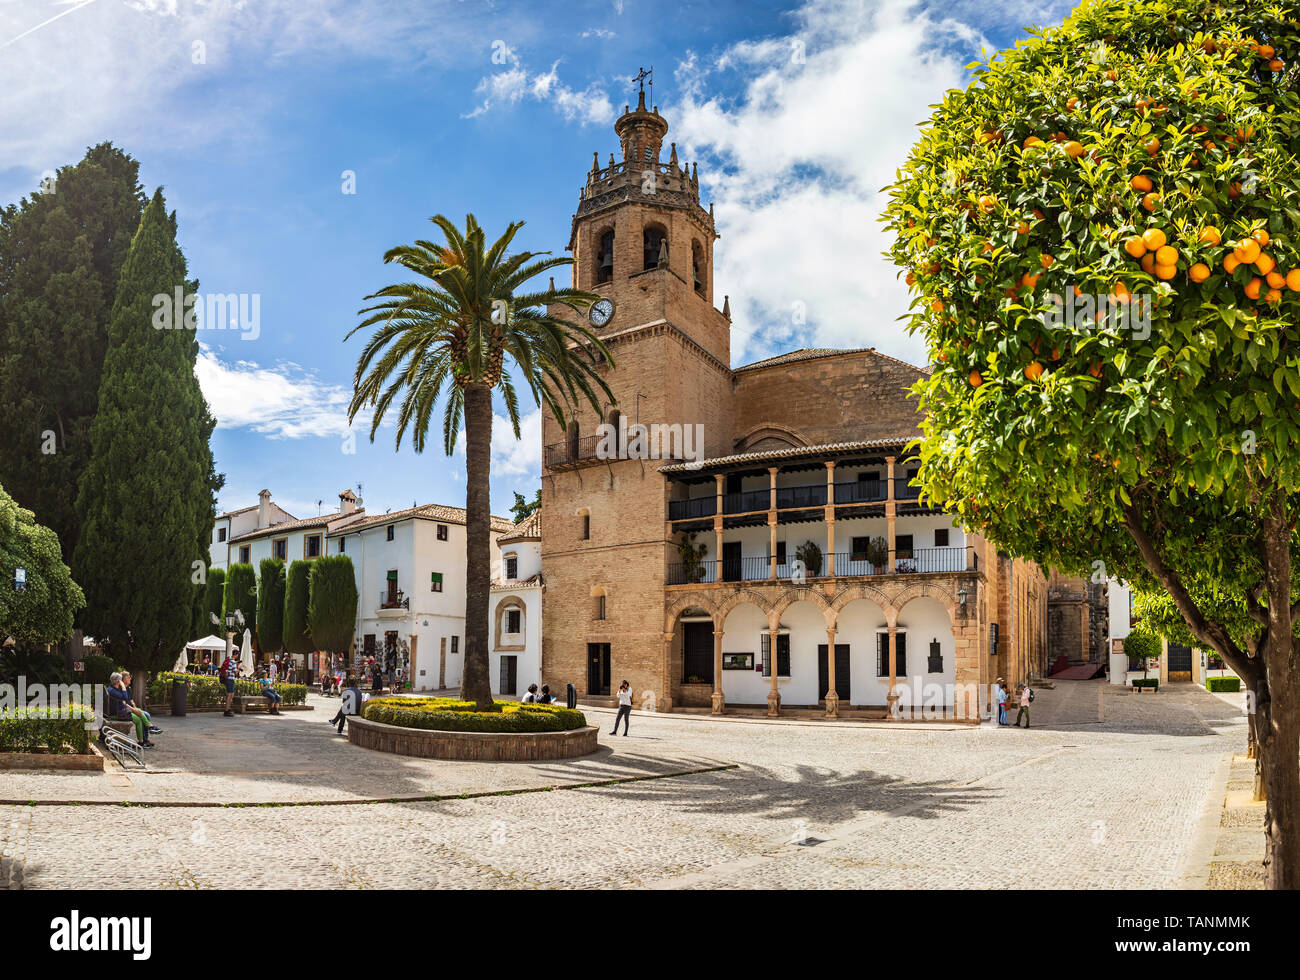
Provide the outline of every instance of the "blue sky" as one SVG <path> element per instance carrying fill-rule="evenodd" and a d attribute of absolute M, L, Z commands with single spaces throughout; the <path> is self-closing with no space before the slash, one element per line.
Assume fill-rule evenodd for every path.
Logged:
<path fill-rule="evenodd" d="M 110 139 L 139 159 L 147 192 L 160 185 L 179 214 L 181 243 L 204 292 L 258 295 L 261 319 L 255 340 L 227 330 L 201 330 L 200 381 L 220 423 L 212 444 L 227 483 L 222 508 L 248 505 L 263 486 L 298 517 L 334 508 L 338 492 L 361 483 L 371 513 L 429 502 L 463 505 L 463 457 L 394 449 L 392 430 L 382 427 L 373 446 L 359 428 L 350 454 L 345 412 L 359 341 L 343 342 L 367 293 L 401 277 L 381 262 L 386 248 L 432 234 L 428 216 L 441 212 L 459 221 L 471 210 L 490 231 L 522 218 L 519 247 L 564 254 L 570 219 L 594 149 L 605 159 L 615 146 L 611 122 L 636 93 L 630 75 L 653 64 L 656 98 L 683 161 L 698 161 L 703 196 L 717 207 L 716 293 L 731 295 L 735 364 L 802 346 L 872 346 L 914 362 L 924 354 L 895 320 L 906 308 L 905 292 L 881 254 L 880 191 L 904 159 L 917 125 L 982 49 L 1007 46 L 1029 25 L 1057 23 L 1073 4 L 1048 0 L 810 0 L 806 3 L 601 0 L 555 3 L 341 0 L 0 0 L 0 202 L 13 202 L 94 143 Z M 539 415 L 525 404 L 524 439 L 517 444 L 499 417 L 493 451 L 493 512 L 506 514 L 516 489 L 531 497 L 540 481 Z M 355 173 L 355 194 L 343 193 L 344 171 Z"/>

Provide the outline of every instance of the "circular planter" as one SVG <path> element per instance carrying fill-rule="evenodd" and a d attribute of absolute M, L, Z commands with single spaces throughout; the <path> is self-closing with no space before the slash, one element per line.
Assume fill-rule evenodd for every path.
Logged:
<path fill-rule="evenodd" d="M 348 738 L 351 744 L 378 751 L 424 758 L 467 761 L 539 761 L 572 758 L 590 754 L 598 750 L 597 736 L 599 729 L 594 726 L 559 732 L 513 733 L 455 732 L 407 728 L 372 721 L 356 716 L 349 716 L 347 723 Z"/>

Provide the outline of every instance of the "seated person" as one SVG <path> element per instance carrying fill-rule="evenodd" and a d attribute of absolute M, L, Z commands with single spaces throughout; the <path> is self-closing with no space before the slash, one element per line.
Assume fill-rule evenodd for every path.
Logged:
<path fill-rule="evenodd" d="M 107 709 L 109 717 L 115 720 L 132 721 L 135 727 L 137 740 L 143 747 L 153 748 L 154 744 L 148 738 L 149 732 L 144 713 L 130 703 L 129 696 L 122 683 L 122 674 L 115 672 L 110 675 L 110 683 L 106 689 Z"/>
<path fill-rule="evenodd" d="M 543 685 L 536 697 L 536 703 L 545 704 L 550 704 L 554 703 L 554 699 L 549 690 L 549 685 Z"/>
<path fill-rule="evenodd" d="M 122 671 L 121 673 L 123 690 L 125 691 L 127 703 L 133 711 L 138 711 L 143 717 L 147 727 L 149 734 L 161 734 L 163 730 L 153 725 L 151 716 L 148 712 L 141 709 L 135 704 L 131 691 L 132 675 L 129 671 Z"/>
<path fill-rule="evenodd" d="M 260 692 L 261 696 L 266 697 L 269 703 L 268 713 L 273 714 L 279 714 L 278 705 L 282 702 L 282 697 L 274 688 L 269 678 L 262 674 L 258 679 L 261 687 Z"/>

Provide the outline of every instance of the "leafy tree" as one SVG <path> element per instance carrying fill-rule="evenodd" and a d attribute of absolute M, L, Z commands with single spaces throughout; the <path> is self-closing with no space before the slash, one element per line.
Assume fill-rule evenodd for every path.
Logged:
<path fill-rule="evenodd" d="M 59 536 L 65 560 L 71 563 L 80 532 L 80 519 L 75 504 L 79 481 L 91 457 L 90 427 L 97 410 L 102 371 L 109 342 L 109 322 L 121 268 L 147 202 L 138 181 L 138 161 L 108 142 L 90 148 L 80 163 L 60 168 L 51 184 L 0 211 L 0 388 L 7 404 L 0 414 L 0 482 Z"/>
<path fill-rule="evenodd" d="M 612 358 L 592 329 L 565 318 L 586 308 L 599 297 L 571 288 L 523 291 L 530 280 L 551 269 L 572 263 L 572 259 L 547 257 L 549 253 L 507 252 L 523 222 L 514 223 L 490 246 L 473 215 L 467 215 L 464 232 L 440 214 L 432 219 L 444 236 L 445 245 L 422 241 L 388 250 L 384 261 L 400 263 L 420 280 L 392 285 L 367 298 L 379 301 L 360 311 L 365 318 L 349 335 L 378 324 L 357 361 L 349 419 L 372 408 L 371 441 L 389 409 L 401 395 L 395 441 L 399 447 L 409 427 L 414 450 L 423 452 L 434 407 L 443 399 L 443 449 L 451 456 L 463 415 L 466 447 L 466 511 L 467 537 L 466 636 L 462 696 L 486 711 L 493 703 L 488 666 L 488 603 L 490 591 L 490 458 L 494 390 L 499 389 L 516 438 L 520 437 L 518 400 L 507 359 L 539 404 L 543 402 L 563 425 L 567 411 L 584 398 L 599 412 L 601 400 L 615 401 L 601 375 L 602 365 L 613 368 Z"/>
<path fill-rule="evenodd" d="M 221 618 L 224 624 L 226 615 L 238 612 L 243 615 L 244 627 L 237 627 L 240 635 L 236 637 L 236 645 L 242 642 L 242 630 L 246 628 L 251 631 L 253 638 L 257 637 L 257 623 L 258 607 L 256 574 L 251 563 L 233 563 L 226 574 L 224 602 Z"/>
<path fill-rule="evenodd" d="M 308 628 L 314 642 L 323 650 L 335 653 L 347 650 L 353 638 L 359 598 L 351 559 L 346 555 L 321 556 L 310 562 L 308 616 Z"/>
<path fill-rule="evenodd" d="M 281 650 L 284 646 L 283 634 L 286 582 L 285 564 L 281 559 L 269 558 L 261 560 L 257 597 L 256 622 L 261 649 L 269 653 Z"/>
<path fill-rule="evenodd" d="M 10 636 L 20 645 L 46 644 L 58 641 L 72 632 L 74 615 L 86 602 L 81 588 L 73 581 L 68 567 L 64 564 L 56 535 L 52 530 L 37 523 L 32 511 L 22 508 L 0 486 L 0 643 Z M 14 589 L 16 568 L 25 570 L 25 588 L 21 592 Z"/>
<path fill-rule="evenodd" d="M 209 634 L 224 635 L 224 603 L 226 571 L 220 567 L 208 570 L 205 586 L 205 608 L 201 636 Z M 213 625 L 211 617 L 216 615 L 219 625 Z"/>
<path fill-rule="evenodd" d="M 177 318 L 174 329 L 155 329 L 156 297 L 171 297 L 178 288 L 191 292 L 197 287 L 187 280 L 185 259 L 177 243 L 175 213 L 169 215 L 160 189 L 146 207 L 121 270 L 112 312 L 97 411 L 90 429 L 90 458 L 81 479 L 76 506 L 82 527 L 72 561 L 88 599 L 83 623 L 112 657 L 134 673 L 140 699 L 148 671 L 169 667 L 190 636 L 195 569 L 207 560 L 206 537 L 214 504 L 210 484 L 211 459 L 204 432 L 205 404 L 194 369 L 198 348 L 193 330 Z"/>
<path fill-rule="evenodd" d="M 1300 127 L 1295 72 L 1279 60 L 1300 55 L 1300 32 L 1285 6 L 1182 0 L 1101 0 L 1082 6 L 1063 24 L 978 67 L 969 89 L 947 92 L 892 188 L 886 219 L 897 238 L 891 250 L 915 291 L 913 325 L 928 340 L 934 371 L 915 386 L 926 412 L 920 480 L 928 497 L 1007 549 L 1071 572 L 1107 571 L 1147 591 L 1167 591 L 1199 645 L 1218 651 L 1250 688 L 1268 800 L 1266 865 L 1271 888 L 1300 888 L 1300 673 L 1297 669 L 1296 594 L 1291 568 L 1300 498 L 1300 338 L 1295 288 L 1300 289 L 1300 220 L 1295 186 Z M 1234 631 L 1232 618 L 1197 599 L 1199 575 L 1230 595 L 1254 625 L 1248 637 Z"/>
<path fill-rule="evenodd" d="M 1132 628 L 1124 640 L 1124 652 L 1132 662 L 1141 662 L 1145 678 L 1149 665 L 1150 658 L 1160 657 L 1162 650 L 1161 637 L 1144 625 L 1137 625 Z"/>
<path fill-rule="evenodd" d="M 531 501 L 526 499 L 518 491 L 514 492 L 515 501 L 511 508 L 512 516 L 516 524 L 521 523 L 541 507 L 541 488 L 539 487 L 535 496 Z"/>
<path fill-rule="evenodd" d="M 310 591 L 310 577 L 312 562 L 304 560 L 294 560 L 287 569 L 282 626 L 282 634 L 285 647 L 290 653 L 308 655 L 316 649 L 313 639 L 308 630 L 308 614 Z"/>

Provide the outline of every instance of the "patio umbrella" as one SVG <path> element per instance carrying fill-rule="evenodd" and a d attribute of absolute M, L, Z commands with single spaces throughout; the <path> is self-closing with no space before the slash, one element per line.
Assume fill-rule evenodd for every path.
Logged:
<path fill-rule="evenodd" d="M 240 674 L 246 676 L 252 676 L 255 670 L 252 651 L 251 636 L 251 631 L 245 628 L 242 644 L 240 659 Z"/>
<path fill-rule="evenodd" d="M 173 671 L 182 673 L 188 671 L 188 648 L 183 648 L 173 668 Z"/>

